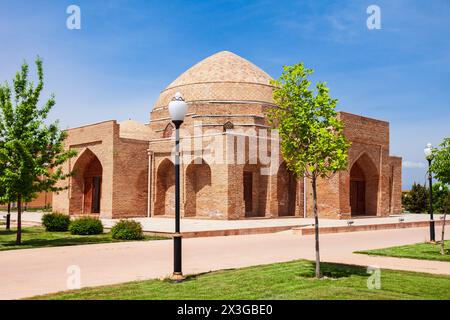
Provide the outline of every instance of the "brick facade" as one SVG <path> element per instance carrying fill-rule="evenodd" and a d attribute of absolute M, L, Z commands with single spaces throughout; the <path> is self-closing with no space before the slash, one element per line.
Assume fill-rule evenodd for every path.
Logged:
<path fill-rule="evenodd" d="M 121 125 L 114 121 L 108 121 L 100 123 L 68 130 L 68 137 L 66 141 L 66 147 L 77 151 L 77 157 L 71 159 L 64 166 L 65 171 L 74 171 L 74 176 L 67 180 L 60 183 L 66 190 L 53 194 L 53 210 L 74 215 L 91 214 L 86 208 L 85 179 L 85 172 L 93 161 L 98 161 L 101 165 L 100 210 L 100 216 L 109 218 L 142 216 L 147 210 L 148 160 L 147 155 L 148 141 L 120 137 Z"/>
<path fill-rule="evenodd" d="M 151 113 L 149 126 L 129 121 L 121 123 L 109 121 L 70 130 L 65 146 L 78 150 L 78 156 L 65 164 L 64 170 L 75 170 L 75 176 L 63 183 L 68 189 L 53 196 L 53 210 L 75 215 L 90 214 L 98 204 L 101 217 L 174 216 L 174 162 L 173 158 L 174 134 L 167 108 L 171 96 L 177 91 L 182 92 L 189 105 L 187 116 L 181 128 L 181 212 L 183 217 L 218 219 L 241 219 L 259 217 L 312 216 L 312 199 L 310 182 L 302 178 L 294 178 L 278 155 L 277 138 L 261 135 L 269 128 L 264 110 L 272 104 L 272 89 L 269 76 L 251 63 L 229 52 L 222 52 L 200 62 L 183 74 L 162 92 Z M 329 179 L 318 181 L 318 201 L 320 217 L 346 218 L 359 214 L 383 216 L 401 212 L 401 158 L 389 156 L 389 126 L 387 122 L 340 112 L 339 116 L 345 125 L 344 135 L 352 142 L 348 170 L 336 174 Z M 89 176 L 85 171 L 99 163 L 102 167 Z M 95 197 L 99 189 L 99 198 Z"/>

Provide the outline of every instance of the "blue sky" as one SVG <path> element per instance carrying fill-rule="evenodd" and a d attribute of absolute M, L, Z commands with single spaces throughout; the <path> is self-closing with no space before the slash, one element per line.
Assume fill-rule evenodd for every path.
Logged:
<path fill-rule="evenodd" d="M 339 99 L 339 109 L 350 112 L 389 121 L 391 125 L 391 154 L 403 156 L 405 163 L 403 173 L 403 187 L 408 188 L 414 180 L 423 183 L 425 179 L 423 149 L 428 141 L 436 145 L 445 137 L 450 135 L 450 2 L 446 0 L 420 1 L 409 0 L 273 1 L 160 1 L 116 0 L 110 1 L 0 0 L 0 81 L 10 80 L 24 59 L 31 63 L 38 54 L 44 59 L 44 70 L 46 74 L 46 94 L 55 93 L 58 102 L 51 117 L 60 121 L 63 128 L 110 119 L 124 120 L 130 118 L 143 122 L 148 122 L 150 110 L 160 91 L 187 68 L 211 54 L 224 50 L 232 51 L 253 62 L 274 77 L 279 76 L 282 65 L 304 61 L 307 66 L 315 69 L 314 79 L 327 81 L 333 96 Z M 81 8 L 81 30 L 67 30 L 66 25 L 66 8 L 73 3 Z M 367 6 L 377 4 L 381 10 L 381 30 L 369 30 L 366 26 Z"/>

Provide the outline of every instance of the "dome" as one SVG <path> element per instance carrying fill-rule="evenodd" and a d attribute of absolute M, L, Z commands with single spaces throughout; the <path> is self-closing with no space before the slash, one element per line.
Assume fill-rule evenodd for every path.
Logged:
<path fill-rule="evenodd" d="M 152 133 L 150 128 L 146 125 L 130 119 L 120 122 L 119 125 L 120 125 L 119 136 L 121 138 L 135 139 L 140 140 L 144 140 L 148 141 L 150 138 Z"/>
<path fill-rule="evenodd" d="M 215 101 L 273 103 L 272 92 L 272 87 L 270 84 L 271 77 L 266 73 L 255 65 L 247 60 L 235 54 L 228 51 L 222 51 L 211 56 L 203 60 L 192 67 L 182 74 L 165 89 L 161 93 L 155 105 L 155 108 L 167 106 L 174 95 L 177 91 L 181 92 L 187 102 Z"/>

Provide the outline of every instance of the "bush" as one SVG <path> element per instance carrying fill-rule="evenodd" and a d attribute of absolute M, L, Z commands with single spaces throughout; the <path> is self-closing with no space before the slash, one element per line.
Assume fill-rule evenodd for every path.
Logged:
<path fill-rule="evenodd" d="M 98 218 L 90 217 L 84 217 L 73 220 L 70 225 L 69 228 L 70 233 L 74 235 L 94 235 L 103 233 L 103 227 L 102 223 Z"/>
<path fill-rule="evenodd" d="M 44 214 L 42 217 L 42 223 L 45 228 L 46 231 L 52 231 L 63 232 L 68 231 L 68 230 L 70 223 L 70 217 L 67 215 L 59 213 L 47 213 L 49 214 Z"/>
<path fill-rule="evenodd" d="M 115 224 L 111 230 L 111 234 L 113 239 L 122 240 L 139 240 L 144 238 L 142 229 L 142 225 L 138 222 L 131 220 L 121 220 Z"/>

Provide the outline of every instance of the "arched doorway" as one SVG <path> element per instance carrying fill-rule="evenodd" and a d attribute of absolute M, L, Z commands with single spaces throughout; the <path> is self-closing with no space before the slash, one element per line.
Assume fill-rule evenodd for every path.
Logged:
<path fill-rule="evenodd" d="M 278 171 L 277 178 L 277 192 L 278 212 L 278 216 L 295 216 L 296 197 L 297 185 L 297 181 L 294 175 L 287 169 L 285 161 L 280 166 Z"/>
<path fill-rule="evenodd" d="M 191 162 L 186 169 L 185 182 L 186 189 L 185 190 L 186 194 L 185 209 L 185 216 L 202 216 L 204 217 L 209 215 L 213 208 L 211 208 L 211 186 L 211 168 L 202 158 L 200 162 L 198 159 Z"/>
<path fill-rule="evenodd" d="M 100 214 L 101 209 L 102 174 L 103 170 L 102 166 L 98 158 L 90 149 L 86 149 L 80 156 L 75 164 L 73 169 L 74 173 L 71 196 L 70 212 L 73 214 Z"/>
<path fill-rule="evenodd" d="M 175 180 L 174 173 L 175 168 L 173 163 L 168 159 L 164 159 L 159 166 L 157 171 L 156 184 L 156 199 L 154 213 L 156 215 L 170 215 L 175 214 Z"/>
<path fill-rule="evenodd" d="M 350 173 L 350 207 L 352 216 L 371 215 L 377 215 L 377 209 L 379 176 L 377 169 L 372 160 L 368 155 L 364 153 L 358 159 L 352 166 Z"/>

